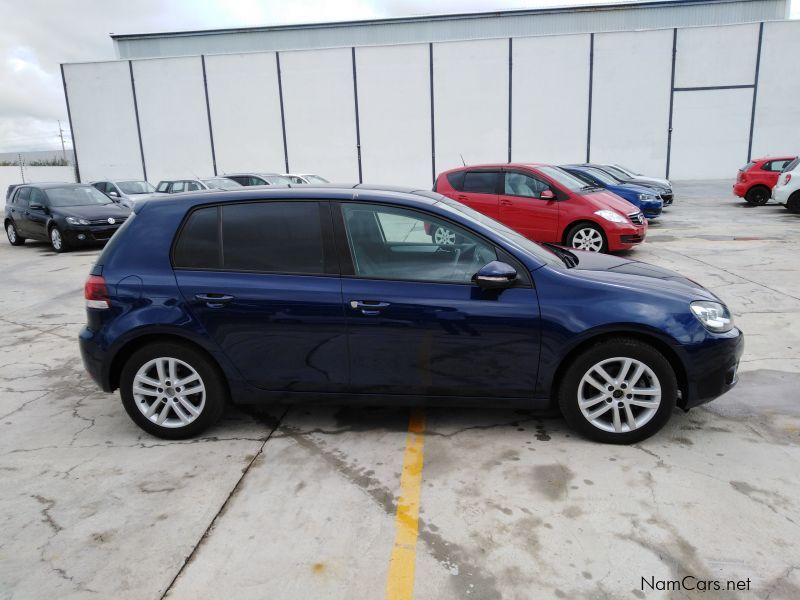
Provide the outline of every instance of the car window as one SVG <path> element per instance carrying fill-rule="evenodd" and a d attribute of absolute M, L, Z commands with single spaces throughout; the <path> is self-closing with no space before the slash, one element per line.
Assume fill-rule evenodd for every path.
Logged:
<path fill-rule="evenodd" d="M 496 194 L 498 189 L 498 183 L 501 172 L 475 171 L 468 171 L 465 175 L 463 186 L 463 192 L 473 193 Z"/>
<path fill-rule="evenodd" d="M 155 190 L 152 185 L 145 181 L 119 181 L 116 185 L 123 193 L 132 195 L 141 194 L 153 193 Z"/>
<path fill-rule="evenodd" d="M 537 167 L 540 172 L 554 181 L 558 184 L 571 191 L 578 192 L 582 191 L 586 184 L 572 172 L 553 166 L 542 166 Z"/>
<path fill-rule="evenodd" d="M 173 193 L 181 192 L 185 190 L 185 182 L 183 181 L 175 181 L 177 182 L 172 182 L 172 184 L 170 190 Z"/>
<path fill-rule="evenodd" d="M 457 191 L 462 191 L 463 189 L 464 182 L 466 171 L 458 171 L 447 175 L 448 181 L 453 188 Z"/>
<path fill-rule="evenodd" d="M 30 204 L 38 204 L 42 206 L 47 205 L 47 200 L 45 194 L 40 190 L 36 188 L 31 188 L 30 197 Z"/>
<path fill-rule="evenodd" d="M 161 192 L 168 192 L 169 188 L 169 182 L 164 181 L 160 181 L 156 189 L 156 191 Z"/>
<path fill-rule="evenodd" d="M 789 159 L 783 159 L 781 160 L 775 160 L 770 162 L 765 165 L 765 170 L 776 172 L 780 172 L 792 161 Z"/>
<path fill-rule="evenodd" d="M 345 226 L 356 275 L 363 277 L 398 280 L 426 281 L 448 283 L 470 283 L 473 275 L 482 267 L 498 257 L 493 246 L 466 229 L 430 215 L 407 209 L 363 204 L 348 203 L 342 205 Z M 438 229 L 445 229 L 448 235 L 436 236 Z M 436 237 L 442 239 L 440 243 L 435 242 Z"/>
<path fill-rule="evenodd" d="M 796 158 L 790 162 L 784 167 L 783 172 L 787 172 L 792 171 L 796 168 L 799 163 L 800 165 L 800 158 Z"/>
<path fill-rule="evenodd" d="M 197 182 L 189 181 L 187 182 L 186 183 L 186 187 L 187 191 L 197 191 L 202 189 L 202 188 Z"/>
<path fill-rule="evenodd" d="M 28 206 L 31 192 L 31 188 L 26 187 L 20 189 L 16 196 L 16 199 L 14 203 L 23 206 Z"/>
<path fill-rule="evenodd" d="M 93 187 L 88 185 L 84 186 L 79 186 L 48 188 L 46 194 L 49 201 L 49 205 L 53 207 L 80 206 L 109 205 L 113 204 L 113 201 Z"/>
<path fill-rule="evenodd" d="M 175 246 L 174 261 L 176 268 L 191 268 L 295 274 L 324 274 L 325 267 L 319 202 L 275 202 L 235 204 L 200 209 L 193 212 L 182 229 Z"/>
<path fill-rule="evenodd" d="M 525 174 L 513 172 L 506 172 L 504 180 L 504 195 L 518 196 L 532 198 L 540 198 L 541 192 L 545 190 L 549 189 L 549 185 L 542 181 L 531 176 Z"/>

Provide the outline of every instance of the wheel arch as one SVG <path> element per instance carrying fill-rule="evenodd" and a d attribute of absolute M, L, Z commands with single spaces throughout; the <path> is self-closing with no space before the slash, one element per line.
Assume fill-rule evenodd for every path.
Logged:
<path fill-rule="evenodd" d="M 662 337 L 650 331 L 634 328 L 621 330 L 616 328 L 612 330 L 605 329 L 595 332 L 580 341 L 569 349 L 560 360 L 551 380 L 550 391 L 550 398 L 553 406 L 557 406 L 558 393 L 564 373 L 576 358 L 580 354 L 592 346 L 611 339 L 627 338 L 639 341 L 650 345 L 662 354 L 670 364 L 675 374 L 680 394 L 676 405 L 684 409 L 688 398 L 688 378 L 685 364 L 682 359 L 672 346 Z"/>
<path fill-rule="evenodd" d="M 598 222 L 588 218 L 582 217 L 584 218 L 578 218 L 566 225 L 563 230 L 562 235 L 562 242 L 566 245 L 568 241 L 567 239 L 570 232 L 577 226 L 586 224 L 595 226 L 599 229 L 607 245 L 608 243 L 608 237 L 604 227 Z"/>

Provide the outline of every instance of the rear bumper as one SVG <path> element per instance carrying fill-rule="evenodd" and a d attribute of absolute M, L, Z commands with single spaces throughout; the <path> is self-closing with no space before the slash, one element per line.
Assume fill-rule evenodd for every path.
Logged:
<path fill-rule="evenodd" d="M 746 184 L 738 182 L 733 185 L 733 192 L 736 196 L 744 198 L 749 188 L 750 187 Z"/>
<path fill-rule="evenodd" d="M 786 186 L 780 187 L 773 188 L 771 197 L 775 201 L 779 203 L 785 204 L 791 194 L 795 190 L 791 190 Z"/>
<path fill-rule="evenodd" d="M 85 369 L 102 390 L 106 392 L 112 392 L 108 371 L 105 367 L 105 357 L 107 353 L 96 338 L 97 334 L 84 325 L 79 334 L 79 344 L 81 356 Z"/>
<path fill-rule="evenodd" d="M 688 409 L 711 401 L 725 393 L 735 386 L 738 380 L 738 365 L 744 349 L 744 337 L 742 332 L 737 328 L 725 335 L 703 344 L 691 354 L 687 374 L 687 387 L 684 408 Z"/>

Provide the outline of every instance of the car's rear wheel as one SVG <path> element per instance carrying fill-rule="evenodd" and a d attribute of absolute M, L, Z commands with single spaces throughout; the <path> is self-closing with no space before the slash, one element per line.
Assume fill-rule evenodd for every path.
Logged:
<path fill-rule="evenodd" d="M 6 225 L 6 231 L 8 239 L 10 244 L 14 246 L 19 246 L 24 245 L 26 239 L 18 235 L 16 227 L 13 221 L 9 221 Z"/>
<path fill-rule="evenodd" d="M 635 339 L 619 338 L 602 342 L 590 347 L 575 358 L 565 372 L 559 386 L 558 403 L 565 418 L 572 427 L 587 438 L 606 443 L 623 444 L 635 443 L 653 435 L 667 423 L 675 406 L 677 397 L 677 380 L 673 369 L 668 360 L 654 347 Z"/>
<path fill-rule="evenodd" d="M 796 192 L 791 195 L 787 201 L 786 208 L 791 212 L 796 214 L 800 214 L 800 192 Z"/>
<path fill-rule="evenodd" d="M 570 229 L 566 237 L 566 244 L 572 248 L 594 252 L 607 252 L 607 244 L 605 236 L 600 227 L 591 223 L 579 223 Z"/>
<path fill-rule="evenodd" d="M 60 253 L 69 250 L 69 247 L 60 230 L 57 226 L 54 225 L 50 228 L 49 235 L 51 246 L 55 252 Z"/>
<path fill-rule="evenodd" d="M 764 186 L 755 186 L 747 192 L 745 197 L 747 202 L 753 205 L 758 206 L 765 205 L 768 201 L 770 197 L 770 190 Z"/>
<path fill-rule="evenodd" d="M 448 228 L 440 226 L 437 226 L 431 236 L 432 240 L 435 244 L 440 246 L 447 245 L 454 245 L 456 242 L 456 233 Z"/>
<path fill-rule="evenodd" d="M 199 350 L 176 343 L 159 343 L 146 346 L 134 352 L 123 367 L 120 378 L 120 394 L 126 411 L 136 424 L 149 433 L 165 439 L 185 439 L 196 435 L 214 423 L 221 417 L 228 394 L 223 377 L 217 365 Z"/>

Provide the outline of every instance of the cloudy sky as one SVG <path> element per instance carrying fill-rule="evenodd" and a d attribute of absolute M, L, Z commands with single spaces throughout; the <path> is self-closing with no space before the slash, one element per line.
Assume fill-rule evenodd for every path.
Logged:
<path fill-rule="evenodd" d="M 453 12 L 469 12 L 578 4 L 605 3 L 610 0 L 266 0 L 0 0 L 0 152 L 51 149 L 60 148 L 57 120 L 61 120 L 64 130 L 68 128 L 59 64 L 63 62 L 102 60 L 115 58 L 109 33 L 134 33 L 366 19 Z M 794 17 L 800 16 L 800 0 L 794 0 L 792 11 Z"/>

